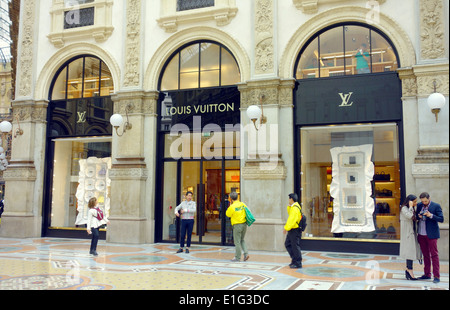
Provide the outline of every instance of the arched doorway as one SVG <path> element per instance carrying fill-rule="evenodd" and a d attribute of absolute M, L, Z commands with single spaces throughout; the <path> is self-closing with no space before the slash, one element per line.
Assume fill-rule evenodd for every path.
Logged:
<path fill-rule="evenodd" d="M 184 45 L 169 57 L 160 76 L 159 89 L 161 96 L 158 106 L 158 127 L 157 186 L 156 191 L 157 205 L 161 206 L 157 211 L 156 240 L 179 242 L 179 225 L 174 213 L 174 208 L 182 202 L 187 191 L 192 191 L 197 205 L 192 242 L 223 244 L 232 243 L 231 226 L 224 215 L 228 204 L 227 195 L 232 191 L 240 192 L 239 132 L 240 114 L 240 94 L 236 85 L 241 80 L 239 68 L 234 57 L 226 47 L 214 41 L 196 41 Z"/>
<path fill-rule="evenodd" d="M 53 78 L 49 93 L 46 159 L 46 167 L 43 218 L 43 235 L 48 236 L 86 237 L 87 203 L 91 197 L 96 197 L 100 206 L 108 216 L 109 213 L 109 183 L 108 172 L 111 165 L 111 127 L 108 120 L 113 113 L 113 103 L 111 98 L 114 88 L 111 72 L 107 66 L 100 58 L 90 55 L 80 55 L 69 60 L 60 67 Z M 102 238 L 105 238 L 106 226 L 101 233 Z"/>

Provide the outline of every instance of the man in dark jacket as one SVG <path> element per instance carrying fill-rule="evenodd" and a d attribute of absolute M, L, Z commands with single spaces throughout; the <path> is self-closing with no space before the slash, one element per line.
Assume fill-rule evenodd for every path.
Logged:
<path fill-rule="evenodd" d="M 440 282 L 439 263 L 439 259 L 437 245 L 437 241 L 440 236 L 438 222 L 442 223 L 444 219 L 443 213 L 441 207 L 438 203 L 432 202 L 428 193 L 424 192 L 418 197 L 421 199 L 421 203 L 417 204 L 416 214 L 419 221 L 418 224 L 418 241 L 423 255 L 424 267 L 424 275 L 418 279 L 431 279 L 431 263 L 433 267 L 434 283 Z"/>

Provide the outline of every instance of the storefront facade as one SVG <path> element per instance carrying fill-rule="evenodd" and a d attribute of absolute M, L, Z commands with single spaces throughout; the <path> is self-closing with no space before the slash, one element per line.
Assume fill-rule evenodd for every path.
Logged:
<path fill-rule="evenodd" d="M 426 99 L 435 89 L 448 98 L 448 36 L 436 28 L 427 37 L 420 34 L 432 28 L 428 15 L 434 13 L 440 26 L 448 25 L 448 3 L 440 0 L 407 2 L 407 13 L 398 11 L 398 1 L 321 1 L 281 0 L 234 1 L 230 0 L 200 1 L 193 7 L 177 6 L 177 1 L 128 1 L 96 0 L 71 3 L 55 0 L 48 3 L 33 1 L 22 2 L 19 40 L 16 97 L 12 107 L 25 133 L 13 139 L 10 165 L 4 173 L 7 207 L 3 215 L 1 236 L 81 236 L 83 229 L 83 202 L 93 195 L 102 201 L 111 223 L 103 232 L 108 242 L 140 243 L 177 242 L 177 224 L 173 211 L 187 191 L 193 191 L 198 207 L 193 241 L 200 243 L 232 244 L 224 211 L 227 205 L 226 195 L 233 191 L 251 208 L 257 220 L 248 233 L 248 244 L 252 250 L 284 251 L 283 227 L 286 220 L 287 195 L 292 192 L 298 192 L 308 221 L 303 243 L 305 249 L 357 252 L 397 253 L 399 243 L 399 205 L 407 194 L 428 191 L 434 201 L 441 203 L 446 220 L 441 227 L 441 252 L 448 253 L 448 101 L 439 114 L 439 122 L 426 106 Z M 262 106 L 267 122 L 253 124 L 245 112 L 250 105 Z M 109 124 L 109 116 L 120 113 L 133 126 L 124 132 L 123 127 L 115 131 Z M 430 37 L 437 38 L 430 47 Z"/>

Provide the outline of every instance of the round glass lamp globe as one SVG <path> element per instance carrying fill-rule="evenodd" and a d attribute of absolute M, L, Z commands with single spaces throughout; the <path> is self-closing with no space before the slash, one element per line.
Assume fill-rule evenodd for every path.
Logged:
<path fill-rule="evenodd" d="M 7 133 L 11 131 L 12 129 L 12 124 L 8 121 L 2 121 L 0 124 L 0 131 L 4 133 Z"/>
<path fill-rule="evenodd" d="M 118 127 L 122 125 L 124 120 L 123 119 L 122 115 L 118 114 L 113 114 L 110 119 L 110 122 L 113 127 Z"/>
<path fill-rule="evenodd" d="M 262 113 L 261 109 L 257 106 L 256 105 L 252 105 L 248 107 L 247 111 L 247 115 L 251 120 L 255 120 L 261 117 Z"/>
<path fill-rule="evenodd" d="M 434 93 L 430 95 L 427 100 L 427 103 L 430 109 L 438 109 L 442 108 L 445 104 L 446 99 L 445 98 L 443 94 L 439 93 Z"/>

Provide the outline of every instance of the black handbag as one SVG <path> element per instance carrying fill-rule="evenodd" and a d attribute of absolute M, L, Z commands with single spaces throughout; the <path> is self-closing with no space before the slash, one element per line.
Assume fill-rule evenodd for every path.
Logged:
<path fill-rule="evenodd" d="M 390 181 L 390 174 L 385 174 L 385 172 L 383 171 L 379 172 L 378 174 L 378 172 L 373 176 L 373 180 L 378 181 Z"/>
<path fill-rule="evenodd" d="M 377 214 L 389 214 L 390 212 L 390 207 L 388 203 L 386 202 L 380 202 L 376 204 L 376 210 L 375 210 Z"/>

